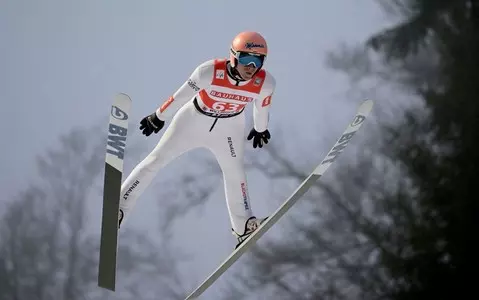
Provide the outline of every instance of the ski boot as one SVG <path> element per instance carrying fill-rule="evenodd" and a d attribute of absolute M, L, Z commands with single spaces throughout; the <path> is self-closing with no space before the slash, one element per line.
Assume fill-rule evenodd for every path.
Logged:
<path fill-rule="evenodd" d="M 244 232 L 241 236 L 233 230 L 232 229 L 233 235 L 235 235 L 238 241 L 238 243 L 235 247 L 236 250 L 254 231 L 269 217 L 259 219 L 253 216 L 248 219 L 245 224 L 245 228 Z"/>
<path fill-rule="evenodd" d="M 122 210 L 123 209 L 119 209 L 118 220 L 118 228 L 120 228 L 121 223 L 123 219 L 124 214 Z"/>

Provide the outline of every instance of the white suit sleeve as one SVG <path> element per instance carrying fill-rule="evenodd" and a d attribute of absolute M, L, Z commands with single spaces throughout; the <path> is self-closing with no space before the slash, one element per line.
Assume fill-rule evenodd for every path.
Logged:
<path fill-rule="evenodd" d="M 254 104 L 253 115 L 254 125 L 254 129 L 259 132 L 262 132 L 268 129 L 269 117 L 269 110 L 271 106 L 271 102 L 272 98 L 275 88 L 276 83 L 274 77 L 268 73 L 267 74 L 259 98 L 257 98 Z"/>
<path fill-rule="evenodd" d="M 156 114 L 159 119 L 165 121 L 171 119 L 177 111 L 180 108 L 188 101 L 192 99 L 200 90 L 206 88 L 211 82 L 212 70 L 214 66 L 211 61 L 206 61 L 208 62 L 203 63 L 196 68 L 189 77 L 175 93 L 171 96 L 156 110 Z"/>

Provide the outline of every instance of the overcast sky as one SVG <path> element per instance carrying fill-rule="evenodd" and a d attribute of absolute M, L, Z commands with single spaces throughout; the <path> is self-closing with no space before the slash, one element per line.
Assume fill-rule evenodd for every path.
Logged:
<path fill-rule="evenodd" d="M 227 55 L 232 38 L 239 32 L 245 30 L 259 31 L 266 37 L 270 51 L 265 67 L 276 77 L 277 85 L 271 112 L 271 127 L 319 143 L 322 139 L 340 133 L 356 108 L 356 103 L 345 98 L 346 80 L 324 66 L 325 54 L 343 42 L 360 42 L 387 23 L 376 2 L 371 0 L 261 1 L 184 0 L 166 1 L 86 0 L 78 1 L 56 0 L 0 0 L 0 94 L 2 105 L 0 116 L 2 135 L 0 162 L 0 185 L 3 202 L 15 194 L 30 177 L 35 156 L 40 154 L 55 143 L 60 135 L 77 126 L 85 127 L 107 120 L 112 97 L 118 92 L 128 93 L 133 99 L 132 117 L 135 121 L 152 112 L 185 81 L 196 66 L 206 60 Z M 231 234 L 220 225 L 217 230 L 205 230 L 201 233 L 211 233 L 213 241 L 220 241 L 207 250 L 195 253 L 198 278 L 191 279 L 201 282 L 229 253 L 234 242 Z M 214 218 L 220 214 L 220 222 L 226 221 L 226 211 L 220 188 L 215 203 L 209 202 L 206 213 L 194 215 L 190 224 L 215 224 Z M 202 239 L 197 230 L 189 225 L 178 229 L 186 243 L 177 243 L 194 254 L 194 243 Z M 139 200 L 135 214 L 129 222 L 148 228 L 148 213 L 153 203 Z M 293 157 L 295 146 L 300 151 L 307 151 L 300 145 L 285 145 Z M 267 206 L 260 203 L 261 199 L 253 199 L 253 206 L 265 211 Z M 148 142 L 152 146 L 160 136 L 153 136 Z M 249 185 L 255 195 L 261 187 Z M 134 157 L 137 163 L 143 157 Z"/>

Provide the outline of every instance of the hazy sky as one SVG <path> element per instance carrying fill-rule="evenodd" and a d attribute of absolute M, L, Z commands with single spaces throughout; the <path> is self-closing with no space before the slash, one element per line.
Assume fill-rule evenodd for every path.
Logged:
<path fill-rule="evenodd" d="M 265 67 L 276 77 L 277 85 L 271 113 L 271 128 L 277 128 L 317 144 L 324 138 L 334 138 L 343 128 L 357 106 L 345 98 L 346 80 L 324 66 L 325 53 L 335 48 L 342 42 L 359 42 L 385 25 L 386 20 L 373 0 L 222 1 L 218 0 L 186 1 L 182 0 L 168 1 L 83 0 L 79 1 L 53 0 L 0 0 L 0 94 L 2 105 L 0 112 L 0 123 L 3 133 L 0 160 L 0 185 L 3 201 L 14 195 L 31 176 L 34 158 L 56 142 L 58 136 L 77 126 L 87 126 L 106 121 L 113 96 L 118 92 L 128 93 L 133 99 L 132 117 L 136 120 L 153 111 L 184 82 L 198 64 L 209 59 L 228 55 L 230 41 L 241 30 L 257 30 L 266 37 L 270 51 Z M 212 233 L 212 240 L 226 241 L 194 256 L 200 260 L 195 280 L 200 281 L 231 251 L 233 237 L 223 228 L 199 231 L 198 227 L 185 226 L 178 229 L 186 243 L 178 243 L 194 254 L 195 244 L 203 238 L 199 234 Z M 193 224 L 215 224 L 214 217 L 220 212 L 220 223 L 226 220 L 226 209 L 221 199 L 223 190 L 219 189 L 217 202 L 208 204 L 207 213 L 194 215 Z M 147 227 L 146 215 L 153 203 L 139 200 L 137 212 L 130 222 L 139 222 Z M 295 147 L 304 152 L 309 148 L 294 145 L 284 145 L 293 156 Z M 253 205 L 266 212 L 260 199 L 253 199 Z M 260 189 L 252 182 L 250 188 L 254 194 Z M 160 136 L 155 136 L 147 141 L 152 146 Z"/>

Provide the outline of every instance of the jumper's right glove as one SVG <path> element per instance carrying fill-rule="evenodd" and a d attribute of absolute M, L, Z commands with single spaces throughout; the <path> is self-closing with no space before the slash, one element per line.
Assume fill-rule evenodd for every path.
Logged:
<path fill-rule="evenodd" d="M 164 121 L 160 120 L 157 116 L 155 111 L 152 114 L 145 117 L 141 120 L 139 129 L 142 130 L 142 133 L 147 136 L 151 135 L 153 132 L 157 133 L 161 130 L 164 125 Z"/>
<path fill-rule="evenodd" d="M 247 138 L 249 140 L 253 139 L 253 148 L 257 148 L 258 145 L 261 149 L 263 146 L 263 141 L 265 145 L 266 143 L 267 145 L 269 138 L 270 140 L 271 136 L 268 130 L 266 130 L 262 132 L 258 132 L 253 128 L 252 128 Z"/>

